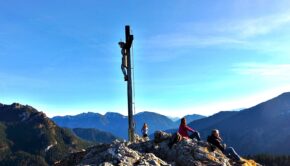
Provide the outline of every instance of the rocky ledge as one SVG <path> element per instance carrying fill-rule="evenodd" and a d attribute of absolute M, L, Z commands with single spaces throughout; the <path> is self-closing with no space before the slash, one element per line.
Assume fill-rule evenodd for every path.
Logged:
<path fill-rule="evenodd" d="M 116 141 L 111 144 L 101 144 L 91 147 L 84 151 L 71 154 L 64 159 L 54 164 L 57 166 L 87 165 L 96 166 L 111 166 L 115 165 L 124 166 L 259 166 L 259 164 L 252 160 L 243 159 L 245 163 L 243 164 L 239 164 L 226 157 L 222 152 L 218 150 L 212 151 L 210 145 L 206 142 L 187 139 L 183 139 L 175 144 L 170 145 L 173 139 L 173 135 L 158 130 L 154 135 L 154 140 L 149 141 L 147 140 L 142 141 L 139 137 L 137 143 L 132 143 Z"/>

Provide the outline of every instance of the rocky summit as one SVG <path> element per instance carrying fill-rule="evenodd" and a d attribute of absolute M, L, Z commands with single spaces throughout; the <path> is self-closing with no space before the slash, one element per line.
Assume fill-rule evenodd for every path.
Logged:
<path fill-rule="evenodd" d="M 116 141 L 111 144 L 100 144 L 89 148 L 81 152 L 71 154 L 62 160 L 55 163 L 56 166 L 86 165 L 97 166 L 111 166 L 115 165 L 124 166 L 201 166 L 205 165 L 216 166 L 259 166 L 259 164 L 252 160 L 243 159 L 245 164 L 239 164 L 226 157 L 222 152 L 218 150 L 212 151 L 210 146 L 207 142 L 188 139 L 183 139 L 174 144 L 170 144 L 174 138 L 173 135 L 160 131 L 156 131 L 154 134 L 154 140 L 143 140 L 138 137 L 137 139 L 137 143 L 133 143 Z"/>

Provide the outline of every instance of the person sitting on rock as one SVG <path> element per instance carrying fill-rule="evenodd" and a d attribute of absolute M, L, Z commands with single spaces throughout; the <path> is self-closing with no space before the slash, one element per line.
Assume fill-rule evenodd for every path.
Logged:
<path fill-rule="evenodd" d="M 193 139 L 194 138 L 198 140 L 198 141 L 202 140 L 200 139 L 200 135 L 199 133 L 188 126 L 187 127 L 186 120 L 184 117 L 181 120 L 181 121 L 178 132 L 183 138 L 189 138 Z M 189 137 L 188 132 L 188 131 L 192 132 L 192 133 Z"/>
<path fill-rule="evenodd" d="M 211 134 L 212 135 L 208 136 L 207 141 L 212 145 L 213 145 L 214 151 L 217 148 L 221 150 L 224 154 L 235 161 L 240 162 L 238 163 L 243 163 L 245 162 L 241 160 L 241 158 L 232 147 L 226 147 L 226 144 L 222 144 L 222 140 L 223 141 L 221 137 L 220 138 L 219 130 L 215 129 L 213 129 Z"/>
<path fill-rule="evenodd" d="M 148 129 L 149 131 L 147 123 L 144 123 L 144 124 L 141 130 L 142 134 L 144 138 L 148 137 Z"/>

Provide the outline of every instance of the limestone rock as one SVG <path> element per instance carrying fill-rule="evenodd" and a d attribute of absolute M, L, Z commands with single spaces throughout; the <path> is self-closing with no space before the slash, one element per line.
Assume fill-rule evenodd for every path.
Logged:
<path fill-rule="evenodd" d="M 116 141 L 111 144 L 101 144 L 90 148 L 85 151 L 72 154 L 63 160 L 55 164 L 64 166 L 73 165 L 109 166 L 115 165 L 124 166 L 242 166 L 239 164 L 235 163 L 228 158 L 219 150 L 212 151 L 208 143 L 206 142 L 188 139 L 184 139 L 170 146 L 174 136 L 170 134 L 161 131 L 157 131 L 154 135 L 155 136 L 154 140 L 149 141 L 138 139 L 138 142 L 132 143 Z M 251 160 L 244 160 L 245 162 L 244 166 L 258 166 L 260 165 Z"/>
<path fill-rule="evenodd" d="M 170 166 L 166 162 L 157 157 L 152 153 L 141 153 L 132 149 L 128 147 L 128 143 L 124 142 L 116 141 L 111 144 L 103 144 L 92 147 L 88 149 L 84 152 L 81 152 L 77 154 L 73 154 L 60 162 L 55 164 L 56 165 L 63 165 L 61 166 L 70 165 L 90 165 L 95 166 L 93 165 L 110 166 L 112 165 L 127 166 Z"/>

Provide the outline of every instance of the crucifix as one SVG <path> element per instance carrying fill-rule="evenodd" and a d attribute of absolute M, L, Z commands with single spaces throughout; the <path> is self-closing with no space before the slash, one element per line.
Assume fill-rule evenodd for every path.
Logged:
<path fill-rule="evenodd" d="M 132 88 L 131 63 L 131 54 L 130 50 L 132 45 L 133 39 L 133 35 L 130 34 L 130 26 L 126 25 L 125 28 L 125 32 L 126 42 L 122 42 L 122 41 L 118 43 L 121 49 L 122 58 L 122 62 L 121 67 L 124 77 L 124 79 L 127 83 L 127 87 L 128 107 L 128 122 L 129 126 L 128 131 L 128 138 L 130 142 L 134 142 L 134 131 L 133 114 L 132 92 Z"/>

